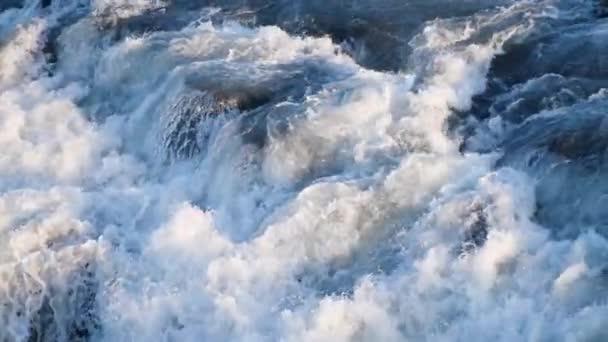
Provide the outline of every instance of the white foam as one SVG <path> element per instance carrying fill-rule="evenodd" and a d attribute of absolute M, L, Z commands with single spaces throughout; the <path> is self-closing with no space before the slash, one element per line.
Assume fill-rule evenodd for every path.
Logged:
<path fill-rule="evenodd" d="M 296 38 L 276 27 L 248 28 L 232 23 L 217 27 L 207 23 L 194 24 L 178 31 L 152 33 L 111 42 L 88 16 L 64 31 L 59 39 L 59 61 L 52 77 L 45 73 L 41 52 L 47 23 L 40 18 L 20 27 L 0 52 L 0 304 L 0 317 L 5 323 L 0 340 L 25 341 L 47 298 L 56 298 L 55 327 L 59 340 L 68 340 L 69 324 L 82 314 L 67 297 L 90 267 L 94 268 L 95 312 L 99 329 L 91 339 L 114 341 L 158 341 L 241 340 L 245 341 L 558 340 L 602 339 L 606 303 L 597 299 L 607 292 L 603 281 L 608 240 L 590 230 L 573 240 L 555 240 L 546 228 L 534 223 L 535 205 L 534 180 L 512 169 L 491 170 L 497 155 L 462 154 L 444 126 L 452 110 L 469 110 L 473 96 L 483 91 L 491 61 L 511 37 L 525 34 L 531 26 L 514 24 L 483 38 L 476 37 L 482 26 L 498 25 L 522 10 L 516 6 L 460 22 L 431 21 L 413 46 L 421 68 L 393 74 L 365 70 L 341 53 L 329 38 Z M 159 156 L 167 104 L 186 87 L 184 79 L 192 71 L 210 71 L 220 63 L 258 72 L 261 77 L 277 66 L 320 63 L 342 76 L 307 94 L 296 107 L 282 132 L 270 130 L 262 147 L 247 143 L 230 117 L 212 127 L 206 153 L 192 160 L 166 165 Z M 113 10 L 121 17 L 136 16 L 163 4 L 149 1 L 133 3 L 96 1 L 93 10 Z"/>
<path fill-rule="evenodd" d="M 123 19 L 143 14 L 150 11 L 163 9 L 167 4 L 167 0 L 92 0 L 92 10 L 94 15 L 99 16 L 110 16 L 114 19 Z"/>

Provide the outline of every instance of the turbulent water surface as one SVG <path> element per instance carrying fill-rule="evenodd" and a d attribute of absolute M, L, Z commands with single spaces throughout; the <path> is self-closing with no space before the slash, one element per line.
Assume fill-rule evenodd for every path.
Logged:
<path fill-rule="evenodd" d="M 589 0 L 0 0 L 0 341 L 608 341 L 608 21 L 605 3 Z"/>

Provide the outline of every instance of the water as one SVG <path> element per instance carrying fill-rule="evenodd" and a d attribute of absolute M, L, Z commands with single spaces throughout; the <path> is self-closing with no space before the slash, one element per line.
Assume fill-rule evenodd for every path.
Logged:
<path fill-rule="evenodd" d="M 0 336 L 0 341 L 603 341 L 608 340 L 608 187 L 607 183 L 608 27 L 601 2 L 578 0 L 409 0 L 306 1 L 266 0 L 220 1 L 150 0 L 3 0 L 0 6 Z"/>

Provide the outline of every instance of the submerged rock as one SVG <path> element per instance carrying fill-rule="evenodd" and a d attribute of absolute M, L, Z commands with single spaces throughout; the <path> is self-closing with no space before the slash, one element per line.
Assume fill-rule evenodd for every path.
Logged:
<path fill-rule="evenodd" d="M 208 6 L 221 8 L 221 12 L 216 16 L 214 20 L 236 20 L 253 26 L 276 25 L 293 34 L 331 37 L 337 44 L 341 44 L 360 64 L 372 69 L 396 71 L 405 68 L 411 48 L 409 41 L 421 29 L 425 22 L 436 19 L 469 15 L 484 9 L 489 9 L 509 2 L 502 0 L 484 0 L 457 2 L 445 0 L 433 1 L 371 0 L 349 1 L 299 0 L 278 0 L 274 1 L 260 0 L 212 0 L 200 1 L 174 0 L 168 8 L 199 9 Z"/>
<path fill-rule="evenodd" d="M 516 129 L 504 140 L 503 147 L 505 154 L 499 163 L 511 163 L 520 159 L 532 150 L 542 150 L 550 153 L 557 158 L 567 160 L 579 160 L 600 157 L 608 148 L 608 119 L 605 100 L 594 100 L 551 112 L 547 112 L 529 120 Z"/>
<path fill-rule="evenodd" d="M 191 91 L 179 97 L 171 107 L 167 115 L 168 119 L 164 129 L 163 145 L 169 159 L 177 159 L 190 158 L 200 153 L 203 149 L 208 138 L 205 134 L 203 126 L 206 120 L 212 120 L 232 110 L 238 109 L 238 98 L 229 96 L 228 94 L 218 94 L 210 92 Z"/>
<path fill-rule="evenodd" d="M 601 18 L 608 17 L 608 0 L 599 0 L 596 5 L 595 12 L 597 17 Z"/>
<path fill-rule="evenodd" d="M 608 215 L 604 208 L 608 201 L 606 195 L 608 191 L 608 114 L 607 100 L 595 100 L 543 114 L 526 122 L 506 137 L 503 144 L 504 156 L 498 163 L 499 167 L 508 166 L 523 170 L 537 180 L 536 191 L 538 209 L 535 218 L 545 226 L 553 229 L 556 235 L 563 238 L 576 236 L 586 229 L 595 229 L 608 237 Z"/>
<path fill-rule="evenodd" d="M 22 7 L 23 3 L 23 0 L 4 0 L 0 1 L 0 12 L 13 8 L 18 8 Z"/>
<path fill-rule="evenodd" d="M 296 63 L 270 68 L 262 77 L 252 78 L 247 74 L 246 70 L 237 72 L 231 69 L 217 68 L 194 72 L 186 77 L 184 92 L 171 102 L 163 116 L 165 120 L 163 132 L 163 145 L 169 159 L 189 159 L 205 151 L 211 131 L 218 129 L 217 125 L 230 120 L 237 120 L 243 143 L 261 148 L 265 146 L 271 129 L 275 135 L 285 131 L 289 120 L 295 113 L 293 104 L 303 100 L 306 95 L 317 91 L 331 78 L 341 77 L 323 64 L 311 63 Z M 268 122 L 267 117 L 273 117 L 272 124 Z"/>
<path fill-rule="evenodd" d="M 497 56 L 493 62 L 491 74 L 503 80 L 509 84 L 521 83 L 533 77 L 538 77 L 548 74 L 557 74 L 567 77 L 574 77 L 598 80 L 604 80 L 608 78 L 608 27 L 608 23 L 598 24 L 597 23 L 576 25 L 567 29 L 552 31 L 544 35 L 533 37 L 525 41 L 508 47 L 505 54 Z"/>

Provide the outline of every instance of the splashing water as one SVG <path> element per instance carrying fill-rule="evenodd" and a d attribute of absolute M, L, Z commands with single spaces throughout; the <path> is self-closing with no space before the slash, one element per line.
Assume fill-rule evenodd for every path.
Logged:
<path fill-rule="evenodd" d="M 608 81 L 608 24 L 598 3 L 575 0 L 289 1 L 9 0 L 0 5 L 0 341 L 603 341 L 608 339 L 608 226 L 606 169 Z"/>

